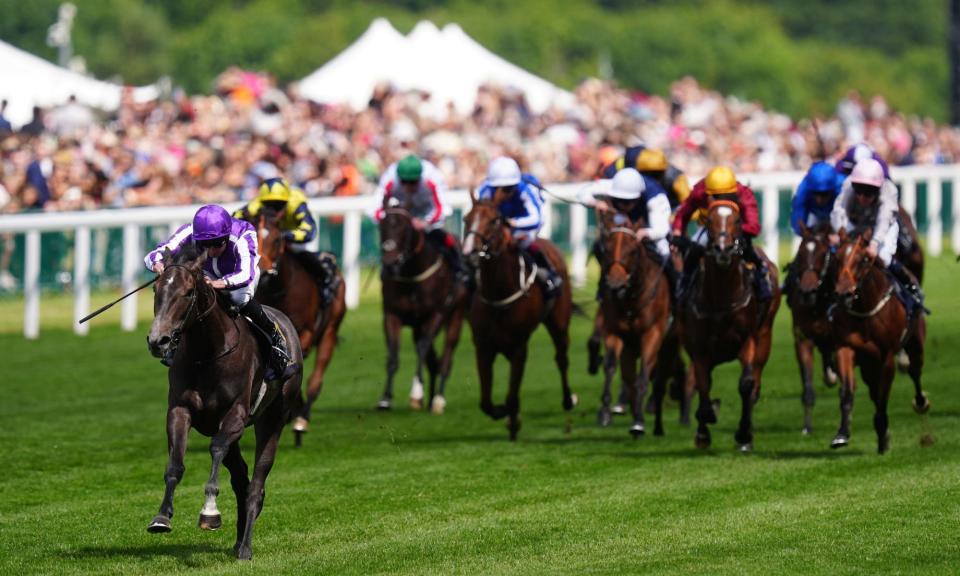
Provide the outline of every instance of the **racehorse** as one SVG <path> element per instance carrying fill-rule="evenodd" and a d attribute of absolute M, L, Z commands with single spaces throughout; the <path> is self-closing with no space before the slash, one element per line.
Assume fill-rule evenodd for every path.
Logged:
<path fill-rule="evenodd" d="M 338 331 L 346 312 L 345 297 L 345 284 L 338 272 L 336 292 L 331 302 L 324 308 L 320 288 L 314 279 L 288 250 L 275 214 L 261 213 L 255 222 L 259 240 L 258 247 L 260 258 L 261 279 L 255 296 L 261 303 L 278 309 L 288 317 L 296 329 L 304 356 L 308 356 L 312 348 L 316 348 L 316 357 L 314 369 L 309 379 L 303 409 L 296 416 L 292 426 L 295 436 L 295 445 L 300 447 L 303 434 L 308 431 L 312 406 L 322 389 L 325 372 L 331 360 L 338 338 Z"/>
<path fill-rule="evenodd" d="M 164 252 L 164 261 L 169 262 L 155 284 L 154 319 L 147 340 L 150 352 L 167 364 L 169 385 L 167 419 L 169 458 L 164 477 L 166 489 L 159 511 L 147 527 L 149 533 L 170 532 L 174 491 L 184 473 L 184 456 L 190 427 L 211 438 L 212 470 L 205 488 L 206 501 L 200 515 L 199 527 L 212 530 L 221 527 L 221 517 L 216 505 L 221 462 L 230 470 L 232 488 L 237 500 L 237 538 L 233 549 L 238 559 L 250 559 L 253 526 L 263 507 L 265 482 L 273 464 L 280 435 L 292 412 L 300 407 L 302 370 L 283 383 L 263 383 L 265 363 L 258 340 L 249 324 L 219 306 L 217 293 L 204 282 L 202 267 L 207 252 L 194 259 L 192 249 L 184 249 L 175 261 L 169 251 Z M 268 315 L 277 322 L 288 343 L 292 361 L 303 362 L 293 326 L 281 312 L 265 307 Z M 248 479 L 248 468 L 240 450 L 239 441 L 245 427 L 253 424 L 257 441 L 253 477 Z"/>
<path fill-rule="evenodd" d="M 549 301 L 541 284 L 536 281 L 538 269 L 521 255 L 519 247 L 511 240 L 510 230 L 493 200 L 477 200 L 471 191 L 472 208 L 464 219 L 465 232 L 463 255 L 477 272 L 477 285 L 469 312 L 481 388 L 481 410 L 495 420 L 506 417 L 510 439 L 515 441 L 521 426 L 519 392 L 527 357 L 529 338 L 540 323 L 544 323 L 553 341 L 556 363 L 561 375 L 563 409 L 570 411 L 578 402 L 576 395 L 571 392 L 567 376 L 570 320 L 573 308 L 569 279 L 563 257 L 557 248 L 547 240 L 536 241 L 561 278 L 562 284 L 557 295 Z M 505 404 L 495 405 L 492 400 L 493 366 L 497 354 L 503 354 L 511 363 L 509 388 Z"/>
<path fill-rule="evenodd" d="M 636 231 L 643 223 L 611 223 L 598 227 L 601 235 L 601 270 L 604 280 L 604 292 L 601 307 L 606 354 L 604 362 L 605 375 L 601 409 L 598 414 L 598 421 L 603 427 L 611 423 L 610 388 L 619 361 L 624 388 L 631 390 L 630 401 L 634 421 L 629 430 L 635 438 L 645 433 L 643 400 L 650 380 L 654 379 L 653 401 L 655 418 L 655 436 L 663 435 L 662 408 L 667 378 L 673 376 L 672 361 L 679 361 L 678 341 L 672 329 L 670 287 L 661 265 L 656 263 L 648 252 L 649 248 L 637 239 Z M 597 221 L 604 222 L 604 216 L 598 212 Z M 637 375 L 637 359 L 641 360 L 640 371 Z"/>
<path fill-rule="evenodd" d="M 877 259 L 866 252 L 873 232 L 868 228 L 863 234 L 849 236 L 841 230 L 837 258 L 838 276 L 835 289 L 838 301 L 832 312 L 832 324 L 837 345 L 837 363 L 841 386 L 840 402 L 841 422 L 839 429 L 831 444 L 832 449 L 849 445 L 850 431 L 850 413 L 852 409 L 855 387 L 854 367 L 859 364 L 862 378 L 868 387 L 875 406 L 874 425 L 878 440 L 878 452 L 882 454 L 889 449 L 887 405 L 895 371 L 894 355 L 902 346 L 909 358 L 909 374 L 915 386 L 914 410 L 921 414 L 929 411 L 930 403 L 922 389 L 921 383 L 926 327 L 923 311 L 917 310 L 911 319 L 904 305 L 895 293 L 895 286 Z"/>
<path fill-rule="evenodd" d="M 801 242 L 791 266 L 795 281 L 791 292 L 787 294 L 787 301 L 792 313 L 795 350 L 799 366 L 803 390 L 801 398 L 804 408 L 804 424 L 801 432 L 806 435 L 812 433 L 812 416 L 815 399 L 815 392 L 813 380 L 814 347 L 819 351 L 822 359 L 824 380 L 828 386 L 834 386 L 837 381 L 834 356 L 833 333 L 827 312 L 833 300 L 835 274 L 832 269 L 834 262 L 827 236 L 829 232 L 828 225 L 811 230 L 801 223 Z"/>
<path fill-rule="evenodd" d="M 716 422 L 716 415 L 710 400 L 712 369 L 718 364 L 738 359 L 742 367 L 739 388 L 742 404 L 741 420 L 734 436 L 739 449 L 745 452 L 753 449 L 752 410 L 759 397 L 762 373 L 770 353 L 774 317 L 779 307 L 779 291 L 775 266 L 767 261 L 773 298 L 767 303 L 758 302 L 752 287 L 754 272 L 743 259 L 740 208 L 735 202 L 720 200 L 712 203 L 708 212 L 706 226 L 708 245 L 695 273 L 698 277 L 685 300 L 679 306 L 683 342 L 693 364 L 699 400 L 697 413 L 698 427 L 694 442 L 698 448 L 708 448 L 711 442 L 708 424 Z"/>
<path fill-rule="evenodd" d="M 442 414 L 446 405 L 445 390 L 452 366 L 453 355 L 460 337 L 468 292 L 462 284 L 455 281 L 455 271 L 439 251 L 427 241 L 425 232 L 414 225 L 413 217 L 405 208 L 395 205 L 386 206 L 380 225 L 384 331 L 388 349 L 386 386 L 383 395 L 377 405 L 378 409 L 387 410 L 392 406 L 393 380 L 398 367 L 399 338 L 402 327 L 407 325 L 412 327 L 417 356 L 416 372 L 410 394 L 410 406 L 417 410 L 422 409 L 423 393 L 423 366 L 426 365 L 429 375 L 429 405 L 433 413 Z M 433 341 L 442 328 L 445 332 L 445 342 L 439 365 Z M 438 373 L 440 377 L 439 389 L 434 389 Z"/>

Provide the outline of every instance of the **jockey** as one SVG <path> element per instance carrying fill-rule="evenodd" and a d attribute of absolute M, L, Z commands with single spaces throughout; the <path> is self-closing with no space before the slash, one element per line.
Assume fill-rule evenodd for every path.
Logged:
<path fill-rule="evenodd" d="M 835 200 L 840 193 L 845 176 L 837 171 L 833 166 L 823 160 L 813 164 L 799 185 L 792 200 L 790 220 L 791 226 L 796 235 L 802 235 L 801 224 L 811 230 L 821 225 L 829 225 L 831 213 Z M 789 292 L 792 288 L 795 277 L 792 266 L 788 266 L 787 276 L 784 281 L 784 292 Z"/>
<path fill-rule="evenodd" d="M 318 253 L 310 251 L 307 244 L 315 238 L 317 233 L 317 225 L 306 204 L 306 197 L 300 189 L 290 186 L 286 180 L 279 178 L 269 178 L 264 180 L 259 189 L 257 197 L 234 213 L 234 217 L 253 223 L 263 210 L 279 215 L 278 225 L 282 232 L 290 253 L 315 280 L 321 288 L 323 303 L 328 304 L 332 301 L 335 291 L 337 274 L 335 256 L 327 252 Z"/>
<path fill-rule="evenodd" d="M 164 251 L 169 249 L 174 255 L 187 245 L 193 244 L 198 251 L 205 251 L 208 256 L 203 265 L 204 274 L 206 283 L 216 290 L 227 290 L 231 300 L 244 315 L 271 341 L 271 351 L 265 379 L 271 381 L 287 379 L 297 370 L 297 363 L 291 362 L 285 340 L 275 323 L 269 319 L 261 306 L 253 297 L 259 279 L 257 237 L 255 229 L 247 222 L 232 218 L 224 208 L 216 205 L 208 205 L 200 208 L 195 215 L 191 224 L 184 224 L 165 242 L 149 253 L 144 260 L 146 267 L 159 275 L 165 269 Z"/>
<path fill-rule="evenodd" d="M 753 246 L 752 241 L 760 232 L 760 223 L 757 202 L 753 192 L 750 188 L 738 182 L 732 170 L 727 167 L 720 166 L 710 170 L 706 177 L 697 183 L 693 188 L 690 195 L 677 211 L 673 223 L 673 235 L 677 237 L 683 236 L 687 225 L 695 211 L 702 208 L 704 215 L 714 200 L 726 200 L 736 202 L 740 208 L 743 238 L 743 253 L 745 260 L 755 266 L 754 283 L 758 299 L 763 302 L 768 301 L 772 295 L 766 261 L 758 255 Z M 683 275 L 680 283 L 678 300 L 689 286 L 693 273 L 708 241 L 706 230 L 702 227 L 694 234 L 694 241 L 689 247 L 684 263 Z"/>
<path fill-rule="evenodd" d="M 531 174 L 522 173 L 516 161 L 508 157 L 502 156 L 493 159 L 489 165 L 487 177 L 479 189 L 477 195 L 479 200 L 491 200 L 497 205 L 499 212 L 505 219 L 511 230 L 512 237 L 522 252 L 527 254 L 538 267 L 540 271 L 539 276 L 545 286 L 548 298 L 553 297 L 561 285 L 561 279 L 536 242 L 537 235 L 542 224 L 543 199 L 540 192 L 541 186 L 539 180 Z"/>
<path fill-rule="evenodd" d="M 872 236 L 866 252 L 872 257 L 878 258 L 902 286 L 922 305 L 923 295 L 914 276 L 895 257 L 899 232 L 898 211 L 898 193 L 895 184 L 884 176 L 883 166 L 872 157 L 858 161 L 836 200 L 831 213 L 831 221 L 833 232 L 830 237 L 831 245 L 839 244 L 839 231 L 856 232 L 872 227 Z"/>
<path fill-rule="evenodd" d="M 378 224 L 383 217 L 387 202 L 395 199 L 412 214 L 414 227 L 426 231 L 426 238 L 447 260 L 455 272 L 458 281 L 469 284 L 469 274 L 464 266 L 454 237 L 443 228 L 446 218 L 449 214 L 448 208 L 443 202 L 447 189 L 443 176 L 435 165 L 412 154 L 390 165 L 381 177 L 376 192 L 376 199 L 371 215 Z"/>
<path fill-rule="evenodd" d="M 889 168 L 885 161 L 868 145 L 864 143 L 860 143 L 847 149 L 843 157 L 837 163 L 837 170 L 842 174 L 844 178 L 849 176 L 857 163 L 861 160 L 868 158 L 872 158 L 878 162 L 882 167 L 885 179 L 890 179 Z"/>
<path fill-rule="evenodd" d="M 656 180 L 666 192 L 673 211 L 690 195 L 689 183 L 684 173 L 674 166 L 669 164 L 662 150 L 646 147 L 641 145 L 627 148 L 624 155 L 603 167 L 601 174 L 602 178 L 610 179 L 620 170 L 627 167 L 635 168 L 644 176 Z"/>
<path fill-rule="evenodd" d="M 631 222 L 644 222 L 646 226 L 638 229 L 636 233 L 638 241 L 649 240 L 659 261 L 663 266 L 671 285 L 671 296 L 676 286 L 676 274 L 670 258 L 669 241 L 671 209 L 667 194 L 656 180 L 644 176 L 632 168 L 626 168 L 617 172 L 610 181 L 609 189 L 604 190 L 596 186 L 582 190 L 577 196 L 578 201 L 585 206 L 594 207 L 598 212 L 615 211 L 615 221 L 622 219 Z M 603 292 L 599 289 L 598 296 Z"/>

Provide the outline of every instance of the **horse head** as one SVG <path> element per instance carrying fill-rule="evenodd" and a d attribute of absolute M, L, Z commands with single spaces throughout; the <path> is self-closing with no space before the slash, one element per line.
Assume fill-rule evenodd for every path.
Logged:
<path fill-rule="evenodd" d="M 264 209 L 255 223 L 258 237 L 259 270 L 266 275 L 273 276 L 278 275 L 278 265 L 285 251 L 285 244 L 283 234 L 278 223 L 279 215 Z"/>
<path fill-rule="evenodd" d="M 465 235 L 462 247 L 462 252 L 470 266 L 476 268 L 482 260 L 489 260 L 501 252 L 508 239 L 508 233 L 503 220 L 495 203 L 490 200 L 477 200 L 472 198 L 473 206 L 464 218 L 464 230 Z"/>
<path fill-rule="evenodd" d="M 707 217 L 706 227 L 709 241 L 707 252 L 719 266 L 725 268 L 730 266 L 736 256 L 742 255 L 741 234 L 741 218 L 739 205 L 733 201 L 723 200 L 716 200 L 710 205 Z"/>
<path fill-rule="evenodd" d="M 641 243 L 636 236 L 636 229 L 642 224 L 635 224 L 623 215 L 615 214 L 611 215 L 609 211 L 597 220 L 603 224 L 599 227 L 600 233 L 601 261 L 601 271 L 608 287 L 615 292 L 622 292 L 628 287 L 635 272 L 639 270 L 643 249 Z"/>
<path fill-rule="evenodd" d="M 815 302 L 817 293 L 823 286 L 826 279 L 830 276 L 832 260 L 831 252 L 827 237 L 828 230 L 822 226 L 811 230 L 801 222 L 801 242 L 792 265 L 796 276 L 796 286 L 801 302 L 810 306 Z"/>
<path fill-rule="evenodd" d="M 870 255 L 867 250 L 872 236 L 872 228 L 868 228 L 862 234 L 847 235 L 844 230 L 840 230 L 840 243 L 837 250 L 837 267 L 839 271 L 835 289 L 836 295 L 849 301 L 857 298 L 861 283 L 875 264 L 876 258 Z"/>
<path fill-rule="evenodd" d="M 163 261 L 168 263 L 154 285 L 154 319 L 147 337 L 148 348 L 153 356 L 162 359 L 165 364 L 170 365 L 175 355 L 185 327 L 197 314 L 199 291 L 207 291 L 203 278 L 202 267 L 208 256 L 205 250 L 198 257 L 193 249 L 185 248 L 175 260 L 169 250 L 164 250 Z"/>
<path fill-rule="evenodd" d="M 385 204 L 384 215 L 379 224 L 381 255 L 381 261 L 384 268 L 398 274 L 403 265 L 422 249 L 425 241 L 424 234 L 414 227 L 412 214 L 397 202 Z"/>

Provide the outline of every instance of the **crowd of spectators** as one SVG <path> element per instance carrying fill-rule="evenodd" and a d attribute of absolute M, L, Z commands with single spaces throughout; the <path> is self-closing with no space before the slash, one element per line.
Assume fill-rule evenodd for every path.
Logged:
<path fill-rule="evenodd" d="M 848 145 L 865 140 L 892 164 L 951 163 L 960 160 L 960 131 L 893 111 L 879 95 L 866 102 L 853 91 L 838 104 L 835 116 L 814 121 L 793 119 L 752 102 L 706 90 L 690 77 L 675 82 L 667 96 L 634 93 L 592 78 L 576 87 L 574 106 L 533 114 L 519 91 L 490 86 L 480 88 L 472 114 L 458 114 L 451 105 L 442 117 L 425 113 L 430 94 L 396 91 L 388 85 L 378 86 L 364 110 L 315 103 L 298 97 L 295 84 L 282 91 L 269 76 L 233 69 L 221 74 L 214 94 L 189 96 L 178 90 L 166 99 L 141 104 L 126 95 L 117 111 L 103 116 L 72 100 L 58 108 L 34 111 L 34 120 L 21 127 L 9 126 L 0 107 L 0 214 L 32 210 L 66 210 L 236 201 L 250 198 L 261 179 L 282 174 L 312 197 L 369 193 L 386 165 L 413 150 L 434 162 L 445 174 L 451 188 L 474 186 L 482 180 L 489 158 L 509 154 L 546 183 L 593 179 L 603 154 L 638 143 L 663 148 L 672 163 L 697 176 L 716 163 L 729 165 L 738 171 L 757 172 L 807 168 L 819 155 L 836 156 Z"/>

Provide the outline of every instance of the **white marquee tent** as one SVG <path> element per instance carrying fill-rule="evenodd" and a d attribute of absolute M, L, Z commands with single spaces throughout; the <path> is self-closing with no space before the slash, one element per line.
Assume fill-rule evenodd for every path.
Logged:
<path fill-rule="evenodd" d="M 64 104 L 71 95 L 75 95 L 78 102 L 97 109 L 113 110 L 119 107 L 123 86 L 97 80 L 63 68 L 0 40 L 0 99 L 8 100 L 6 116 L 16 128 L 31 120 L 33 105 L 46 108 Z M 141 101 L 157 98 L 158 90 L 153 86 L 134 88 L 134 98 Z"/>
<path fill-rule="evenodd" d="M 378 18 L 352 45 L 300 82 L 300 94 L 318 102 L 346 103 L 357 109 L 365 106 L 378 82 L 386 81 L 403 90 L 418 89 L 429 93 L 437 113 L 442 114 L 448 102 L 452 102 L 460 112 L 469 112 L 474 104 L 478 87 L 485 83 L 518 89 L 524 93 L 531 108 L 539 113 L 552 105 L 569 106 L 573 101 L 573 95 L 494 54 L 472 39 L 457 24 L 448 24 L 441 31 L 430 21 L 422 21 L 404 38 L 386 19 Z"/>

